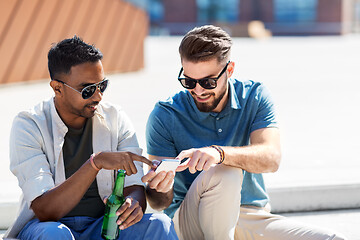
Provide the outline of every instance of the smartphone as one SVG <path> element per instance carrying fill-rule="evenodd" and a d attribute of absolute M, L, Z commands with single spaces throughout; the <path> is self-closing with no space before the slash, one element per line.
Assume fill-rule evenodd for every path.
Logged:
<path fill-rule="evenodd" d="M 175 172 L 176 168 L 179 166 L 180 162 L 180 160 L 176 159 L 163 159 L 158 166 L 155 171 L 157 174 L 161 172 L 162 171 L 168 172 L 173 171 Z"/>

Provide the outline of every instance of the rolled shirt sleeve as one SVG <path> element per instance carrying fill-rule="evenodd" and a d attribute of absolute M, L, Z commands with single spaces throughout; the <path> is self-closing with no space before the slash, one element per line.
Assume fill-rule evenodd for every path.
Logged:
<path fill-rule="evenodd" d="M 38 127 L 35 122 L 28 118 L 24 113 L 20 113 L 14 120 L 10 135 L 10 169 L 15 176 L 17 177 L 19 185 L 23 192 L 24 198 L 30 207 L 33 200 L 55 186 L 53 176 L 51 172 L 49 163 L 43 149 L 45 146 Z"/>

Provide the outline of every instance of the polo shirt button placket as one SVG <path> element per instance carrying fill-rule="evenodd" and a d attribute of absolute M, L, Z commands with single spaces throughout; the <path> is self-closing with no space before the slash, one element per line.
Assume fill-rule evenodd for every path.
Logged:
<path fill-rule="evenodd" d="M 219 119 L 220 121 L 220 117 L 218 116 L 215 117 L 214 115 L 216 121 L 216 125 L 217 131 L 218 133 L 222 133 L 223 129 L 218 125 L 221 125 Z"/>

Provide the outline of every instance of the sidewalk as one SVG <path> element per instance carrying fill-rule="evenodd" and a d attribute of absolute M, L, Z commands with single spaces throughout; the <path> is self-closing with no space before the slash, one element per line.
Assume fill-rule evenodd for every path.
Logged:
<path fill-rule="evenodd" d="M 360 128 L 358 128 L 360 99 L 359 91 L 360 85 L 360 74 L 358 68 L 360 52 L 360 36 L 336 37 L 272 38 L 265 41 L 250 39 L 234 39 L 232 58 L 236 65 L 234 75 L 238 78 L 247 78 L 264 82 L 271 92 L 276 104 L 281 127 L 283 159 L 279 171 L 274 174 L 265 174 L 265 181 L 272 199 L 273 209 L 278 212 L 306 211 L 351 208 L 360 208 L 360 158 Z M 129 115 L 137 131 L 140 144 L 146 155 L 146 149 L 144 133 L 146 120 L 156 101 L 182 89 L 176 78 L 181 66 L 177 50 L 181 38 L 175 37 L 164 38 L 150 37 L 146 40 L 145 53 L 145 69 L 136 73 L 116 74 L 107 76 L 112 82 L 103 99 L 121 105 Z M 16 113 L 32 106 L 41 100 L 52 95 L 47 79 L 35 83 L 0 86 L 0 107 L 3 113 L 0 126 L 0 189 L 0 228 L 5 228 L 12 222 L 20 193 L 16 179 L 9 171 L 8 141 L 12 120 Z M 349 210 L 340 215 L 350 215 L 349 219 L 343 217 L 345 225 L 351 226 L 343 233 L 349 236 L 356 233 L 360 220 L 358 211 Z M 295 217 L 313 220 L 318 219 L 320 215 L 316 213 L 302 214 Z M 336 220 L 339 215 L 330 212 L 322 217 Z M 353 235 L 353 239 L 360 239 L 360 235 Z M 341 227 L 334 224 L 334 228 Z"/>

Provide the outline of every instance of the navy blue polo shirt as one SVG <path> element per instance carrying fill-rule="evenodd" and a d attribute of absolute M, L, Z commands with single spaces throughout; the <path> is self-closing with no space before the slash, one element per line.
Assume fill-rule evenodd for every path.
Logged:
<path fill-rule="evenodd" d="M 155 106 L 149 117 L 146 128 L 147 152 L 151 155 L 166 157 L 175 157 L 183 150 L 208 146 L 212 145 L 229 146 L 244 146 L 249 145 L 250 133 L 255 130 L 268 127 L 276 127 L 276 123 L 274 111 L 274 106 L 268 91 L 261 83 L 252 81 L 241 81 L 233 79 L 229 79 L 229 100 L 223 110 L 218 113 L 211 112 L 207 113 L 198 110 L 192 97 L 189 91 L 185 90 L 178 93 L 164 101 L 159 101 Z M 244 175 L 241 193 L 241 204 L 264 207 L 268 201 L 268 196 L 266 192 L 262 174 L 256 174 L 243 171 Z M 184 198 L 191 184 L 200 172 L 192 174 L 187 170 L 181 172 L 177 172 L 175 176 L 174 189 L 174 197 L 171 205 L 163 211 L 172 218 Z"/>

